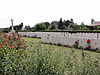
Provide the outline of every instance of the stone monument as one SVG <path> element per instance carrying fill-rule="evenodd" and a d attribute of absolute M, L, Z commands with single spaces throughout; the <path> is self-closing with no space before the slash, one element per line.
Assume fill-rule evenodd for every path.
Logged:
<path fill-rule="evenodd" d="M 15 20 L 11 19 L 10 22 L 11 20 L 11 26 L 12 24 L 11 28 L 12 26 L 11 33 L 15 33 L 14 26 L 13 25 L 13 21 Z"/>

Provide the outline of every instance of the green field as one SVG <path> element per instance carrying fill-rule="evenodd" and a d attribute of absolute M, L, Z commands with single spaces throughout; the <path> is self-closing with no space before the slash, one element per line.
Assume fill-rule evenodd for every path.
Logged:
<path fill-rule="evenodd" d="M 43 44 L 41 43 L 41 39 L 33 38 L 24 37 L 24 38 L 27 42 L 28 46 L 31 48 L 35 46 L 37 44 L 41 45 L 42 49 L 45 49 L 43 50 L 48 49 L 52 49 L 56 52 L 57 50 L 57 52 L 61 51 L 69 53 L 71 53 L 73 50 L 74 52 L 77 56 L 80 56 L 81 55 L 83 51 L 91 56 L 91 58 L 100 57 L 100 53 L 95 52 L 91 51 L 88 51 L 80 49 L 71 48 L 60 46 L 53 45 L 47 44 Z"/>

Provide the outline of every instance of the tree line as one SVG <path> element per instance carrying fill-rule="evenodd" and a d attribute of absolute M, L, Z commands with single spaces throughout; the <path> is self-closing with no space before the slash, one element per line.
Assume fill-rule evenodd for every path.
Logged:
<path fill-rule="evenodd" d="M 44 22 L 38 23 L 33 27 L 32 28 L 32 29 L 37 31 L 42 30 L 96 30 L 100 29 L 100 26 L 89 26 L 84 24 L 84 22 L 82 22 L 79 26 L 76 22 L 75 24 L 73 19 L 67 20 L 62 20 L 62 19 L 61 17 L 59 21 L 52 21 L 51 23 L 47 22 Z"/>
<path fill-rule="evenodd" d="M 83 23 L 85 22 L 83 22 L 80 24 L 75 23 L 73 19 L 72 18 L 69 20 L 62 20 L 62 19 L 61 17 L 59 21 L 52 21 L 51 23 L 49 22 L 44 22 L 38 23 L 32 27 L 29 26 L 31 25 L 25 25 L 24 29 L 23 26 L 24 26 L 23 23 L 19 24 L 20 25 L 15 25 L 14 28 L 14 30 L 22 30 L 23 27 L 23 30 L 32 30 L 36 31 L 47 30 L 100 30 L 100 26 L 99 25 L 95 26 L 90 26 Z M 2 29 L 5 31 L 10 31 L 12 27 L 11 26 L 7 28 Z M 91 23 L 95 22 L 94 21 L 94 19 L 91 19 Z"/>

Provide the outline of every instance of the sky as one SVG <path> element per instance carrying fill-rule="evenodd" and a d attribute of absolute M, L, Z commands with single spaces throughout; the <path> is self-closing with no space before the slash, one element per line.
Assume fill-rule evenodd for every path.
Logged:
<path fill-rule="evenodd" d="M 73 18 L 74 22 L 80 24 L 82 23 L 80 22 L 84 22 L 84 23 L 89 25 L 91 24 L 91 20 L 92 18 L 96 21 L 100 21 L 100 0 L 0 0 L 0 28 L 5 28 L 10 26 L 11 24 L 11 17 L 14 21 L 14 25 L 19 25 L 22 21 L 24 25 L 30 25 L 32 28 L 35 24 L 43 22 L 59 21 L 60 18 L 64 19 L 62 20 L 67 20 Z"/>

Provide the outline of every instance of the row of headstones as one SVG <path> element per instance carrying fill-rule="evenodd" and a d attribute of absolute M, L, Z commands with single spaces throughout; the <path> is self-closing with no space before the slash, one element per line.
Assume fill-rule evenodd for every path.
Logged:
<path fill-rule="evenodd" d="M 87 48 L 85 47 L 87 47 L 87 43 L 86 40 L 90 39 L 91 41 L 91 49 L 96 49 L 96 48 L 100 49 L 100 45 L 99 47 L 100 43 L 100 34 L 99 36 L 100 33 L 78 33 L 74 34 L 63 32 L 19 32 L 19 34 L 23 35 L 21 36 L 35 37 L 40 37 L 41 38 L 43 43 L 47 43 L 58 44 L 70 46 L 73 46 L 74 45 L 76 40 L 79 40 L 79 47 Z"/>
<path fill-rule="evenodd" d="M 36 37 L 49 36 L 54 36 L 59 37 L 60 36 L 69 37 L 73 37 L 73 38 L 75 37 L 80 38 L 78 37 L 85 38 L 83 37 L 87 38 L 85 37 L 90 38 L 100 38 L 100 33 L 72 33 L 74 34 L 63 32 L 17 32 L 20 34 L 24 36 Z"/>
<path fill-rule="evenodd" d="M 68 38 L 60 36 L 61 37 L 48 36 L 50 37 L 43 37 L 41 38 L 43 43 L 57 44 L 71 46 L 71 48 L 74 44 L 75 46 L 75 41 L 79 40 L 79 44 L 78 46 L 80 49 L 80 47 L 84 48 L 88 47 L 88 46 L 87 42 L 88 38 L 74 38 L 72 37 Z M 89 39 L 91 40 L 90 45 L 91 45 L 91 49 L 100 49 L 100 39 Z"/>

